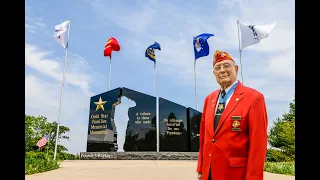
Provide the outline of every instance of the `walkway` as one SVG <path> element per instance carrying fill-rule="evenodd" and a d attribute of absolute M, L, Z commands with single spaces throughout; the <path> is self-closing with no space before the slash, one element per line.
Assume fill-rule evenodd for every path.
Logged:
<path fill-rule="evenodd" d="M 25 180 L 104 180 L 102 179 L 109 180 L 162 180 L 166 179 L 171 180 L 177 180 L 181 179 L 186 180 L 197 180 L 196 172 L 195 171 L 196 165 L 196 161 L 184 161 L 156 160 L 158 161 L 150 160 L 77 160 L 75 161 L 64 161 L 59 169 L 39 174 L 31 175 L 26 176 Z M 274 174 L 270 173 L 265 173 L 265 180 L 293 180 L 296 178 L 294 176 L 290 176 Z"/>

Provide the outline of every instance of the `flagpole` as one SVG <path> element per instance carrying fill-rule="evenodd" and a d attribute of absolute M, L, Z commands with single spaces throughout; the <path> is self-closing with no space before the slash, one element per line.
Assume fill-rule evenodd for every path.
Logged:
<path fill-rule="evenodd" d="M 196 103 L 196 109 L 198 112 L 198 101 L 197 88 L 196 73 L 196 58 L 194 61 L 194 70 L 195 84 L 195 89 Z M 194 40 L 194 35 L 193 38 Z"/>
<path fill-rule="evenodd" d="M 111 63 L 112 61 L 110 57 L 109 71 L 109 80 L 108 89 L 110 92 L 111 86 L 110 88 L 111 80 Z"/>
<path fill-rule="evenodd" d="M 198 101 L 197 88 L 196 74 L 196 59 L 194 62 L 194 68 L 195 82 L 195 89 L 196 103 L 196 109 L 198 112 Z"/>
<path fill-rule="evenodd" d="M 242 54 L 241 56 L 242 51 L 240 45 L 240 34 L 239 30 L 240 32 L 239 27 L 239 20 L 237 20 L 238 31 L 238 35 L 239 47 L 240 61 L 241 74 L 242 80 L 242 84 L 244 84 L 243 78 L 242 63 L 242 56 L 241 58 Z"/>
<path fill-rule="evenodd" d="M 156 65 L 154 62 L 154 95 L 156 98 Z"/>
<path fill-rule="evenodd" d="M 156 62 L 154 62 L 154 95 L 156 99 L 156 133 L 157 137 L 156 135 L 157 147 L 157 151 L 158 153 L 160 148 L 159 145 L 160 147 L 159 134 L 159 109 L 158 100 L 156 94 Z"/>
<path fill-rule="evenodd" d="M 50 143 L 50 137 L 48 135 L 48 139 L 47 150 L 47 159 L 48 157 L 48 151 Z"/>
<path fill-rule="evenodd" d="M 66 69 L 66 65 L 68 53 L 68 45 L 69 41 L 70 31 L 71 18 L 69 18 L 68 33 L 68 38 L 65 49 L 65 53 L 64 66 L 62 82 L 61 87 L 60 102 L 58 115 L 57 130 L 56 135 L 56 139 L 54 153 L 54 160 L 56 160 L 57 148 L 58 141 L 59 135 L 59 130 L 60 120 L 62 104 L 63 97 L 64 83 L 65 73 Z"/>
<path fill-rule="evenodd" d="M 111 74 L 112 64 L 112 60 L 110 55 L 109 71 L 109 78 L 108 82 L 109 80 L 108 85 L 108 89 L 110 92 L 111 88 Z M 111 33 L 111 37 L 112 39 L 112 35 Z"/>

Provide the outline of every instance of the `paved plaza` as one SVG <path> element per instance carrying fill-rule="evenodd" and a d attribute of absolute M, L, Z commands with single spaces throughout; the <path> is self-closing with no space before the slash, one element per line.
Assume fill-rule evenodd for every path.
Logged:
<path fill-rule="evenodd" d="M 196 161 L 157 160 L 79 160 L 71 161 L 67 160 L 69 161 L 64 161 L 59 169 L 39 174 L 31 175 L 27 175 L 25 179 L 28 180 L 165 180 L 163 179 L 172 180 L 197 180 L 196 172 L 195 171 L 197 163 Z M 269 173 L 265 173 L 265 180 L 293 180 L 296 178 L 293 176 L 281 175 Z"/>

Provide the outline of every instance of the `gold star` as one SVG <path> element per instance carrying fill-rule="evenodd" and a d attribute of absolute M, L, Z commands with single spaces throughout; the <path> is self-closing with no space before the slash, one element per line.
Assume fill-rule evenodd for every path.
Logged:
<path fill-rule="evenodd" d="M 94 102 L 97 106 L 96 107 L 96 111 L 101 108 L 104 112 L 104 106 L 103 105 L 108 101 L 102 101 L 101 95 L 98 102 Z"/>
<path fill-rule="evenodd" d="M 224 105 L 223 104 L 219 104 L 218 107 L 219 110 L 221 111 L 224 107 Z"/>

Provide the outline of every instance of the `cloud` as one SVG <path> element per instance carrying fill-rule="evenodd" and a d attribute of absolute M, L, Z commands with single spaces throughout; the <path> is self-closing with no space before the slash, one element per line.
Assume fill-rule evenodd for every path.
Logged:
<path fill-rule="evenodd" d="M 131 52 L 136 55 L 142 54 L 147 46 L 155 40 L 162 45 L 162 50 L 156 53 L 159 68 L 164 69 L 159 73 L 170 76 L 175 73 L 174 77 L 185 85 L 194 79 L 193 62 L 192 36 L 204 32 L 212 32 L 216 35 L 208 40 L 212 49 L 209 56 L 202 58 L 197 61 L 197 78 L 200 87 L 207 88 L 217 88 L 218 86 L 212 84 L 212 56 L 215 49 L 222 49 L 230 52 L 233 57 L 239 57 L 237 27 L 236 23 L 238 19 L 247 23 L 266 24 L 278 19 L 278 24 L 268 37 L 258 44 L 247 48 L 242 52 L 243 61 L 247 61 L 243 65 L 245 78 L 247 82 L 256 81 L 257 77 L 262 76 L 264 80 L 259 82 L 259 86 L 270 87 L 269 83 L 276 79 L 280 79 L 285 78 L 294 79 L 294 19 L 291 17 L 294 16 L 294 1 L 269 1 L 257 2 L 232 0 L 230 1 L 224 1 L 215 5 L 221 7 L 216 10 L 201 7 L 197 8 L 193 8 L 197 3 L 174 4 L 170 2 L 162 2 L 148 1 L 147 5 L 142 7 L 129 9 L 125 8 L 114 8 L 118 11 L 111 13 L 115 16 L 109 16 L 111 12 L 106 12 L 104 7 L 108 6 L 119 7 L 124 4 L 110 4 L 109 2 L 97 1 L 90 1 L 91 5 L 102 17 L 111 21 L 135 36 L 128 35 L 129 40 L 136 49 L 136 51 Z M 145 6 L 153 6 L 147 10 L 153 12 L 145 15 Z M 210 11 L 217 11 L 217 16 L 212 17 Z M 139 6 L 138 2 L 130 6 Z M 192 13 L 185 9 L 192 9 Z M 139 35 L 137 34 L 136 29 L 139 29 Z M 240 58 L 236 58 L 238 63 Z M 226 11 L 230 13 L 222 13 Z"/>
<path fill-rule="evenodd" d="M 279 1 L 271 0 L 256 1 L 240 0 L 208 1 L 204 4 L 194 1 L 160 1 L 152 0 L 144 1 L 140 0 L 129 2 L 122 0 L 117 1 L 85 0 L 86 11 L 88 19 L 76 28 L 72 37 L 80 42 L 79 33 L 84 29 L 92 31 L 105 30 L 105 25 L 119 38 L 122 50 L 121 56 L 128 57 L 126 65 L 130 66 L 138 62 L 142 66 L 150 62 L 141 60 L 146 47 L 156 41 L 161 44 L 162 50 L 156 51 L 157 61 L 157 76 L 166 81 L 172 81 L 176 87 L 189 90 L 194 87 L 194 57 L 192 43 L 192 37 L 203 32 L 207 32 L 215 34 L 208 41 L 211 47 L 209 56 L 198 59 L 196 63 L 197 81 L 199 101 L 199 109 L 203 109 L 201 99 L 214 90 L 219 88 L 212 73 L 212 57 L 216 49 L 228 51 L 240 66 L 238 45 L 237 20 L 250 24 L 265 24 L 277 20 L 278 24 L 271 32 L 268 38 L 264 39 L 258 44 L 245 48 L 242 53 L 242 62 L 244 85 L 252 87 L 263 93 L 266 99 L 270 122 L 286 112 L 294 95 L 295 42 L 294 1 L 290 0 Z M 25 50 L 26 76 L 26 113 L 33 115 L 43 114 L 51 121 L 56 121 L 58 116 L 61 83 L 64 61 L 63 49 L 56 50 L 46 45 L 50 43 L 55 43 L 52 38 L 52 31 L 48 31 L 47 27 L 58 23 L 46 24 L 45 16 L 38 17 L 34 8 L 27 4 L 26 13 L 26 46 Z M 95 58 L 92 52 L 88 58 L 84 52 L 79 52 L 80 45 L 75 45 L 74 51 L 70 51 L 68 57 L 61 123 L 71 128 L 70 136 L 72 140 L 63 142 L 72 153 L 85 151 L 90 96 L 102 92 L 97 92 L 107 79 L 99 70 L 96 64 L 90 64 L 85 60 Z M 126 106 L 124 102 L 119 108 L 116 116 L 120 119 L 126 119 Z M 140 84 L 130 88 L 140 91 L 150 84 L 146 82 L 136 82 Z M 179 90 L 169 90 L 166 88 L 157 90 L 157 93 L 169 92 L 173 94 Z M 92 35 L 87 40 L 93 43 L 100 38 Z M 182 96 L 175 96 L 171 100 L 180 103 Z M 129 81 L 134 81 L 135 76 L 125 77 Z M 239 72 L 238 80 L 241 80 L 241 72 Z M 143 76 L 150 76 L 139 72 Z M 91 7 L 91 11 L 86 7 Z"/>
<path fill-rule="evenodd" d="M 61 125 L 69 127 L 71 129 L 69 133 L 65 134 L 70 137 L 70 141 L 60 141 L 70 150 L 68 151 L 74 153 L 79 152 L 79 149 L 84 149 L 86 142 L 86 133 L 87 119 L 82 117 L 88 117 L 89 102 L 90 97 L 82 91 L 78 91 L 66 86 L 63 96 L 62 106 L 60 120 Z M 34 75 L 26 75 L 25 82 L 25 98 L 26 114 L 35 116 L 42 115 L 46 117 L 49 122 L 58 121 L 58 116 L 60 100 L 60 92 L 61 84 L 58 82 L 51 82 L 45 81 L 43 77 Z"/>
<path fill-rule="evenodd" d="M 295 58 L 294 53 L 292 53 L 294 50 L 294 48 L 293 48 L 282 54 L 272 56 L 269 60 L 268 68 L 269 72 L 280 76 L 285 77 L 291 78 L 291 79 L 295 77 Z"/>
<path fill-rule="evenodd" d="M 43 22 L 42 24 L 42 19 L 38 17 L 38 18 L 35 17 L 25 16 L 25 25 L 26 31 L 27 33 L 36 34 L 38 29 L 42 30 L 46 28 L 46 26 Z"/>
<path fill-rule="evenodd" d="M 25 60 L 26 66 L 36 70 L 37 71 L 58 81 L 61 81 L 63 76 L 63 68 L 64 68 L 62 63 L 60 63 L 62 59 L 57 57 L 56 60 L 50 59 L 46 57 L 52 53 L 39 50 L 35 45 L 25 44 Z M 86 72 L 90 71 L 90 67 L 88 64 L 80 55 L 70 54 L 67 60 L 67 66 L 68 70 L 66 73 L 65 78 L 66 82 L 79 87 L 88 95 L 93 94 L 89 90 L 89 82 L 92 81 L 92 76 L 88 74 L 82 72 Z"/>
<path fill-rule="evenodd" d="M 57 121 L 59 109 L 61 90 L 61 83 L 63 67 L 64 62 L 62 57 L 52 58 L 48 56 L 52 56 L 53 52 L 42 51 L 34 45 L 26 44 L 25 50 L 26 68 L 25 88 L 26 114 L 35 116 L 42 115 L 47 117 L 50 122 Z M 69 141 L 64 140 L 60 141 L 73 153 L 79 152 L 79 149 L 85 150 L 87 121 L 90 97 L 97 92 L 91 92 L 89 84 L 94 85 L 93 76 L 98 75 L 97 73 L 92 71 L 90 66 L 87 61 L 80 56 L 71 53 L 68 59 L 66 79 L 63 96 L 61 115 L 60 124 L 68 127 L 72 130 L 66 134 L 70 137 Z M 99 81 L 99 76 L 94 78 Z"/>
<path fill-rule="evenodd" d="M 240 66 L 238 39 L 237 19 L 244 23 L 255 24 L 268 24 L 275 20 L 278 22 L 276 26 L 270 33 L 268 38 L 264 39 L 258 44 L 245 48 L 242 53 L 242 62 L 244 84 L 256 89 L 264 94 L 268 104 L 267 108 L 271 121 L 284 112 L 282 111 L 288 108 L 289 102 L 293 101 L 294 91 L 294 83 L 295 75 L 294 71 L 295 51 L 295 43 L 294 1 L 291 0 L 279 1 L 274 0 L 254 2 L 252 1 L 227 0 L 215 2 L 207 2 L 208 4 L 201 6 L 196 2 L 181 3 L 167 2 L 159 1 L 150 5 L 150 1 L 146 2 L 151 8 L 152 13 L 146 16 L 142 6 L 136 7 L 140 3 L 133 3 L 129 5 L 133 8 L 120 8 L 124 4 L 110 4 L 109 2 L 97 1 L 90 1 L 89 3 L 99 16 L 96 16 L 112 22 L 127 32 L 126 39 L 136 50 L 129 52 L 134 56 L 141 56 L 144 52 L 145 48 L 154 41 L 160 42 L 162 50 L 156 52 L 157 58 L 157 67 L 162 70 L 158 73 L 177 82 L 184 88 L 194 86 L 194 73 L 193 66 L 194 58 L 192 44 L 192 36 L 205 32 L 211 32 L 216 34 L 208 40 L 210 47 L 210 55 L 197 60 L 196 66 L 198 90 L 199 95 L 203 100 L 206 94 L 219 87 L 218 86 L 212 73 L 212 58 L 213 54 L 216 49 L 228 51 Z M 116 7 L 117 11 L 111 13 L 115 16 L 110 16 L 109 12 L 102 10 L 107 6 Z M 139 17 L 139 19 L 132 18 L 128 18 L 128 14 L 132 17 Z M 241 72 L 239 71 L 239 79 L 241 80 Z M 201 109 L 203 104 L 199 103 Z"/>

